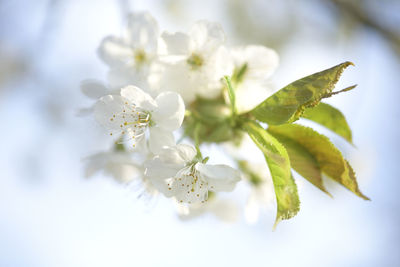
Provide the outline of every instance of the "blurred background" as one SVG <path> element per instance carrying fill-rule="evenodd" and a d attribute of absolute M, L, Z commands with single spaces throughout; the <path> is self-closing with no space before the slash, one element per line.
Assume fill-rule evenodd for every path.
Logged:
<path fill-rule="evenodd" d="M 0 113 L 1 117 L 0 150 L 0 266 L 239 266 L 400 266 L 400 207 L 398 165 L 399 158 L 400 74 L 400 1 L 388 0 L 341 1 L 337 0 L 207 0 L 199 1 L 169 0 L 98 0 L 94 1 L 62 0 L 2 0 L 0 4 Z M 241 218 L 233 224 L 226 224 L 209 214 L 190 221 L 181 221 L 176 215 L 173 205 L 164 198 L 150 200 L 140 197 L 140 188 L 122 186 L 103 176 L 84 179 L 84 157 L 109 148 L 109 139 L 90 117 L 77 117 L 77 110 L 93 103 L 81 94 L 79 85 L 82 80 L 92 78 L 106 81 L 107 68 L 96 55 L 96 50 L 103 36 L 120 33 L 127 12 L 149 10 L 157 20 L 162 30 L 187 30 L 195 20 L 206 19 L 220 22 L 227 33 L 229 45 L 262 44 L 276 49 L 282 61 L 273 80 L 278 89 L 299 78 L 350 59 L 356 65 L 345 72 L 337 88 L 358 83 L 356 90 L 330 98 L 327 102 L 341 109 L 353 130 L 355 148 L 331 134 L 332 139 L 355 167 L 361 189 L 372 201 L 364 201 L 342 188 L 330 183 L 327 188 L 335 195 L 333 200 L 302 179 L 297 179 L 302 204 L 300 213 L 292 220 L 283 222 L 272 232 L 275 210 L 265 211 L 257 224 L 249 225 Z M 246 190 L 235 199 L 240 207 L 246 200 Z M 218 158 L 218 149 L 210 147 L 208 151 Z"/>

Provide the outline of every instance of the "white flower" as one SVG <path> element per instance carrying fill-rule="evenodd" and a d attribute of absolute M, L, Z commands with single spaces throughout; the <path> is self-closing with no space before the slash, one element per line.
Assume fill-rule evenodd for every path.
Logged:
<path fill-rule="evenodd" d="M 215 216 L 219 219 L 225 222 L 231 223 L 237 221 L 239 216 L 239 211 L 238 207 L 236 203 L 227 199 L 222 199 L 216 196 L 210 197 L 209 195 L 208 201 L 204 203 L 198 203 L 190 205 L 184 205 L 177 202 L 177 209 L 178 215 L 181 220 L 187 220 L 194 219 L 198 217 L 207 213 L 213 214 Z"/>
<path fill-rule="evenodd" d="M 196 160 L 196 152 L 195 148 L 189 145 L 180 144 L 173 147 L 164 147 L 157 156 L 145 164 L 146 169 L 145 174 L 159 191 L 168 197 L 175 197 L 177 201 L 191 204 L 206 201 L 208 197 L 208 191 L 212 191 L 216 192 L 221 191 L 232 191 L 237 183 L 241 178 L 240 172 L 226 165 L 211 165 L 202 163 Z"/>
<path fill-rule="evenodd" d="M 91 177 L 96 173 L 101 171 L 105 174 L 110 176 L 114 178 L 118 182 L 126 183 L 130 182 L 134 179 L 143 175 L 143 168 L 140 164 L 136 164 L 132 159 L 131 154 L 123 151 L 111 151 L 107 152 L 101 152 L 90 156 L 85 159 L 87 163 L 85 171 L 85 177 Z"/>
<path fill-rule="evenodd" d="M 276 201 L 275 197 L 274 188 L 272 180 L 268 167 L 264 164 L 247 164 L 248 172 L 245 172 L 244 176 L 248 182 L 250 186 L 250 194 L 247 201 L 245 208 L 245 218 L 248 223 L 253 223 L 257 222 L 261 211 L 263 210 L 272 209 L 273 205 Z"/>
<path fill-rule="evenodd" d="M 158 193 L 157 189 L 150 183 L 148 179 L 144 179 L 144 169 L 143 162 L 151 156 L 152 154 L 145 149 L 140 151 L 140 153 L 132 153 L 118 148 L 115 150 L 97 153 L 84 159 L 86 164 L 85 171 L 85 176 L 88 178 L 100 172 L 107 176 L 111 176 L 117 182 L 128 185 L 138 193 L 138 197 L 143 197 L 148 200 L 157 195 Z M 122 145 L 117 145 L 118 147 Z"/>
<path fill-rule="evenodd" d="M 113 36 L 109 36 L 103 39 L 98 50 L 98 54 L 103 61 L 111 67 L 109 75 L 110 84 L 114 87 L 121 87 L 130 84 L 136 84 L 149 91 L 147 79 L 153 63 L 157 58 L 158 41 L 159 35 L 158 25 L 155 19 L 147 12 L 139 12 L 128 15 L 127 26 L 121 37 Z"/>
<path fill-rule="evenodd" d="M 89 79 L 81 82 L 81 92 L 90 99 L 97 100 L 102 97 L 110 94 L 114 95 L 118 95 L 120 90 L 114 90 L 107 86 L 103 83 L 101 81 L 93 80 L 89 80 Z M 78 115 L 82 116 L 91 114 L 93 111 L 94 105 L 93 105 L 86 108 L 82 108 L 78 110 Z"/>
<path fill-rule="evenodd" d="M 81 82 L 81 90 L 83 94 L 92 99 L 97 99 L 110 93 L 111 90 L 105 85 L 101 82 L 96 80 L 85 80 Z"/>
<path fill-rule="evenodd" d="M 206 98 L 213 98 L 218 97 L 221 93 L 222 88 L 221 79 L 224 75 L 232 73 L 232 66 L 228 51 L 223 45 L 225 41 L 225 34 L 219 24 L 205 21 L 198 21 L 191 29 L 188 34 L 178 32 L 173 34 L 164 32 L 161 37 L 165 49 L 160 53 L 165 55 L 160 59 L 164 65 L 164 69 L 160 71 L 159 84 L 159 90 L 163 91 L 166 88 L 179 92 L 183 97 L 187 104 L 194 100 L 197 95 Z"/>
<path fill-rule="evenodd" d="M 133 84 L 154 96 L 154 91 L 152 86 L 150 85 L 149 78 L 152 71 L 150 67 L 145 71 L 141 71 L 129 66 L 121 66 L 119 67 L 115 67 L 111 69 L 108 73 L 108 82 L 112 88 L 121 88 L 129 85 Z"/>
<path fill-rule="evenodd" d="M 236 103 L 236 107 L 239 113 L 248 112 L 275 92 L 272 86 L 268 84 L 268 80 L 278 66 L 279 58 L 275 51 L 266 47 L 258 45 L 249 45 L 242 47 L 238 47 L 231 49 L 231 53 L 234 64 L 234 71 L 232 77 L 232 82 L 234 83 L 237 101 Z"/>
<path fill-rule="evenodd" d="M 259 218 L 261 211 L 265 210 L 272 209 L 272 205 L 275 201 L 275 195 L 273 185 L 270 183 L 262 183 L 252 187 L 251 192 L 248 198 L 245 208 L 245 218 L 247 222 L 251 224 L 257 222 Z"/>
<path fill-rule="evenodd" d="M 149 95 L 136 86 L 128 86 L 121 89 L 120 95 L 108 95 L 101 98 L 96 104 L 94 108 L 94 113 L 96 120 L 110 131 L 110 135 L 119 134 L 125 136 L 134 141 L 134 145 L 138 142 L 144 139 L 147 129 L 149 129 L 149 145 L 151 152 L 158 153 L 163 146 L 170 146 L 176 144 L 172 132 L 180 127 L 184 118 L 185 107 L 182 99 L 177 93 L 171 92 L 163 92 L 154 99 Z"/>

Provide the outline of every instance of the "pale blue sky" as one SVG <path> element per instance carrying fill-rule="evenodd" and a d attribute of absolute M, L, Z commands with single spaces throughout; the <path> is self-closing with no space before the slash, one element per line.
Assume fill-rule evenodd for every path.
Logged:
<path fill-rule="evenodd" d="M 353 164 L 358 174 L 361 189 L 372 201 L 363 201 L 342 188 L 330 184 L 335 199 L 329 198 L 306 182 L 299 181 L 302 205 L 299 215 L 290 221 L 281 223 L 276 231 L 272 232 L 274 212 L 265 213 L 257 225 L 247 225 L 243 219 L 232 225 L 225 224 L 210 216 L 183 223 L 175 216 L 173 204 L 161 197 L 156 203 L 136 199 L 137 189 L 124 187 L 100 175 L 88 181 L 83 178 L 83 157 L 108 147 L 108 138 L 90 118 L 75 117 L 76 109 L 90 103 L 79 91 L 79 81 L 88 78 L 105 79 L 106 68 L 97 57 L 95 51 L 103 36 L 120 31 L 121 21 L 118 1 L 61 1 L 52 15 L 48 18 L 52 25 L 43 27 L 47 1 L 7 1 L 0 4 L 0 45 L 7 46 L 7 55 L 15 54 L 25 67 L 25 77 L 8 82 L 0 87 L 0 112 L 3 123 L 0 142 L 0 266 L 187 266 L 395 266 L 400 264 L 399 200 L 397 191 L 400 184 L 397 173 L 399 138 L 399 59 L 382 39 L 368 31 L 359 31 L 347 43 L 343 38 L 332 42 L 318 38 L 311 28 L 300 33 L 279 51 L 281 63 L 275 78 L 276 86 L 283 86 L 296 79 L 347 60 L 353 61 L 356 65 L 345 73 L 338 88 L 357 83 L 357 90 L 333 98 L 328 101 L 342 110 L 352 126 L 356 148 L 347 145 L 340 138 L 332 137 Z M 158 20 L 162 29 L 187 29 L 196 19 L 210 19 L 219 21 L 226 29 L 231 28 L 224 9 L 224 1 L 191 1 L 186 17 L 178 23 L 165 13 L 159 1 L 133 1 L 134 10 L 150 10 Z M 312 13 L 313 4 L 305 7 L 305 14 Z M 242 204 L 247 196 L 240 196 L 237 202 Z"/>

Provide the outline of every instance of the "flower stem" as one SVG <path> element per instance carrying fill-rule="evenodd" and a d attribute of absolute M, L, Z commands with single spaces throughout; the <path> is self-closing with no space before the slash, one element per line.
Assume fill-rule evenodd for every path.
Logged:
<path fill-rule="evenodd" d="M 200 148 L 199 133 L 201 125 L 200 123 L 196 123 L 195 125 L 194 132 L 194 136 L 195 146 L 197 153 L 196 157 L 200 159 L 203 159 L 202 154 L 200 150 Z"/>
<path fill-rule="evenodd" d="M 236 109 L 236 98 L 234 88 L 232 87 L 231 80 L 229 76 L 224 76 L 224 78 L 226 82 L 228 88 L 228 92 L 229 96 L 231 109 L 232 113 L 232 116 L 235 117 L 237 112 Z"/>

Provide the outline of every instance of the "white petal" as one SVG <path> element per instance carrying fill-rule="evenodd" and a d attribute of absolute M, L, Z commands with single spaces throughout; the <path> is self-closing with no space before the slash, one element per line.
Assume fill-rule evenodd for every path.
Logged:
<path fill-rule="evenodd" d="M 166 49 L 165 53 L 171 55 L 185 55 L 189 54 L 189 37 L 187 34 L 179 32 L 173 33 L 164 32 L 161 37 L 165 45 L 165 49 Z"/>
<path fill-rule="evenodd" d="M 126 164 L 114 164 L 110 163 L 105 170 L 105 173 L 111 176 L 117 181 L 121 183 L 129 183 L 140 175 L 137 168 L 134 166 Z"/>
<path fill-rule="evenodd" d="M 104 165 L 104 161 L 102 155 L 104 153 L 97 153 L 99 154 L 95 154 L 83 159 L 84 160 L 86 161 L 85 172 L 85 177 L 88 178 L 92 176 L 101 170 Z"/>
<path fill-rule="evenodd" d="M 217 199 L 214 199 L 208 200 L 208 204 L 212 204 L 210 206 L 210 211 L 215 214 L 216 217 L 225 222 L 232 223 L 237 221 L 239 217 L 239 208 L 237 204 L 235 202 L 223 199 L 215 198 Z"/>
<path fill-rule="evenodd" d="M 179 153 L 180 157 L 186 162 L 190 162 L 193 160 L 197 153 L 196 149 L 193 146 L 185 144 L 178 144 L 176 147 L 176 149 Z"/>
<path fill-rule="evenodd" d="M 120 135 L 126 136 L 125 141 L 132 140 L 136 143 L 143 139 L 146 130 L 149 124 L 144 123 L 141 125 L 137 125 L 138 119 L 137 110 L 131 102 L 127 99 L 117 95 L 109 95 L 104 97 L 103 97 L 95 104 L 94 109 L 94 116 L 97 121 L 107 129 L 109 130 L 110 135 L 113 135 L 117 137 Z"/>
<path fill-rule="evenodd" d="M 243 47 L 239 47 L 232 49 L 232 54 L 234 58 L 235 65 L 240 68 L 243 64 L 247 64 L 248 70 L 247 68 L 246 78 L 255 79 L 266 79 L 274 72 L 277 67 L 279 63 L 279 57 L 277 53 L 273 50 L 264 46 L 256 45 L 250 45 Z"/>
<path fill-rule="evenodd" d="M 125 64 L 130 61 L 131 61 L 133 56 L 132 49 L 125 41 L 117 37 L 113 36 L 109 36 L 104 38 L 101 43 L 98 49 L 98 54 L 101 59 L 107 64 L 112 67 L 116 66 L 120 66 Z"/>
<path fill-rule="evenodd" d="M 108 89 L 102 82 L 94 80 L 85 80 L 81 82 L 81 89 L 82 93 L 86 95 L 87 97 L 98 100 L 97 99 L 108 94 L 109 90 Z"/>
<path fill-rule="evenodd" d="M 189 205 L 183 205 L 175 201 L 178 217 L 182 220 L 192 219 L 196 217 L 200 214 L 203 214 L 203 209 L 200 208 L 200 207 L 204 205 L 192 205 L 188 206 Z"/>
<path fill-rule="evenodd" d="M 129 41 L 133 47 L 137 48 L 146 49 L 144 50 L 155 52 L 157 48 L 157 43 L 159 32 L 157 21 L 151 16 L 149 12 L 137 12 L 131 14 L 128 18 L 127 25 L 128 25 L 126 34 Z"/>
<path fill-rule="evenodd" d="M 243 113 L 251 110 L 270 96 L 276 92 L 272 85 L 266 83 L 260 82 L 253 80 L 247 80 L 237 86 L 236 91 L 236 105 L 238 113 Z"/>
<path fill-rule="evenodd" d="M 234 62 L 228 49 L 224 46 L 220 46 L 215 52 L 211 59 L 210 60 L 209 65 L 207 65 L 207 69 L 213 69 L 211 70 L 213 73 L 211 77 L 214 77 L 214 79 L 220 80 L 222 77 L 227 75 L 229 76 L 233 73 L 234 67 Z"/>
<path fill-rule="evenodd" d="M 121 96 L 129 100 L 137 106 L 147 111 L 151 111 L 155 109 L 157 105 L 153 98 L 148 94 L 141 89 L 135 86 L 130 85 L 125 87 L 121 89 Z"/>
<path fill-rule="evenodd" d="M 185 59 L 180 58 L 179 60 L 175 60 L 168 62 L 162 62 L 164 63 L 161 68 L 162 70 L 159 72 L 158 77 L 159 92 L 173 91 L 180 94 L 184 100 L 187 105 L 194 101 L 196 96 L 195 94 L 196 84 L 191 80 L 190 71 L 188 67 Z"/>
<path fill-rule="evenodd" d="M 131 181 L 139 175 L 140 175 L 140 171 L 138 167 L 133 162 L 129 153 L 121 152 L 102 152 L 93 155 L 87 158 L 86 177 L 89 177 L 99 171 L 103 171 L 107 175 L 112 176 L 116 181 L 125 183 Z"/>
<path fill-rule="evenodd" d="M 124 124 L 125 120 L 122 116 L 122 112 L 127 108 L 125 103 L 127 100 L 120 96 L 116 95 L 108 95 L 101 98 L 96 103 L 94 107 L 94 116 L 97 121 L 106 128 L 114 130 L 118 130 L 122 127 L 119 126 Z"/>
<path fill-rule="evenodd" d="M 183 166 L 182 164 L 169 164 L 162 161 L 160 157 L 156 156 L 156 157 L 152 159 L 147 161 L 144 163 L 145 171 L 145 175 L 150 179 L 155 179 L 164 180 L 175 176 L 177 173 Z"/>
<path fill-rule="evenodd" d="M 116 67 L 111 69 L 108 74 L 108 81 L 112 89 L 118 89 L 118 94 L 120 90 L 120 89 L 126 86 L 131 85 L 133 84 L 146 91 L 148 88 L 147 73 L 138 72 L 136 67 L 122 66 L 124 67 Z"/>
<path fill-rule="evenodd" d="M 151 127 L 149 131 L 150 132 L 149 141 L 149 147 L 151 152 L 155 154 L 159 154 L 164 147 L 170 147 L 175 145 L 175 140 L 173 135 L 172 132 L 159 127 Z"/>
<path fill-rule="evenodd" d="M 215 215 L 219 219 L 225 222 L 230 223 L 237 221 L 239 216 L 239 211 L 238 206 L 234 202 L 222 199 L 215 197 L 211 197 L 213 198 L 208 198 L 208 201 L 204 203 L 200 203 L 188 205 L 177 204 L 177 209 L 178 215 L 180 219 L 185 220 L 194 219 L 204 214 L 209 212 Z"/>
<path fill-rule="evenodd" d="M 153 187 L 154 187 L 168 198 L 175 196 L 175 192 L 170 189 L 170 186 L 172 178 L 166 179 L 156 179 L 152 178 L 154 179 L 149 179 Z"/>
<path fill-rule="evenodd" d="M 208 182 L 208 186 L 209 190 L 214 191 L 226 191 L 228 192 L 233 190 L 237 182 L 241 180 L 241 175 L 239 171 L 232 168 L 226 165 L 208 165 L 200 163 L 197 163 L 195 167 L 196 169 L 201 175 L 204 180 Z"/>
<path fill-rule="evenodd" d="M 173 196 L 174 192 L 170 188 L 173 178 L 182 166 L 181 165 L 167 164 L 161 161 L 159 157 L 155 157 L 154 159 L 148 161 L 144 163 L 145 171 L 145 179 L 151 182 L 152 185 L 166 196 L 169 197 Z"/>
<path fill-rule="evenodd" d="M 233 72 L 234 66 L 233 61 L 228 50 L 224 46 L 220 46 L 219 48 L 215 50 L 213 54 L 206 59 L 205 65 L 201 72 L 192 72 L 193 85 L 195 83 L 196 94 L 204 98 L 210 99 L 214 99 L 220 96 L 224 87 L 223 77 L 226 75 L 230 76 Z"/>
<path fill-rule="evenodd" d="M 181 175 L 178 173 L 174 179 L 172 185 L 170 186 L 171 190 L 178 202 L 182 203 L 186 203 L 193 204 L 205 201 L 208 197 L 208 190 L 207 186 L 200 181 L 195 182 L 193 176 L 187 175 Z"/>
<path fill-rule="evenodd" d="M 205 72 L 203 71 L 201 72 L 195 72 L 191 73 L 191 83 L 193 87 L 195 90 L 195 95 L 203 98 L 210 99 L 215 99 L 219 97 L 221 95 L 223 86 L 222 79 L 221 81 L 222 75 L 219 79 L 215 79 L 214 75 L 209 75 L 210 71 Z"/>
<path fill-rule="evenodd" d="M 180 95 L 174 92 L 164 92 L 157 96 L 155 100 L 158 106 L 156 110 L 152 114 L 152 119 L 156 124 L 158 126 L 164 129 L 172 131 L 178 129 L 181 125 L 183 121 L 185 112 L 185 105 Z"/>
<path fill-rule="evenodd" d="M 250 224 L 256 223 L 257 222 L 259 217 L 260 209 L 259 203 L 256 196 L 255 197 L 254 192 L 251 192 L 246 204 L 244 212 L 245 217 L 246 221 Z"/>
<path fill-rule="evenodd" d="M 199 21 L 194 24 L 189 33 L 192 41 L 191 48 L 195 52 L 200 52 L 204 55 L 210 54 L 221 45 L 225 42 L 225 34 L 220 24 L 212 22 L 206 21 Z"/>
<path fill-rule="evenodd" d="M 182 154 L 182 147 L 180 146 L 187 146 L 185 145 L 176 145 L 178 146 L 166 147 L 165 147 L 160 151 L 159 156 L 162 161 L 166 164 L 170 164 L 181 165 L 181 169 L 188 161 L 185 159 L 185 155 Z"/>

